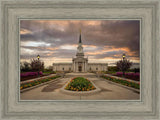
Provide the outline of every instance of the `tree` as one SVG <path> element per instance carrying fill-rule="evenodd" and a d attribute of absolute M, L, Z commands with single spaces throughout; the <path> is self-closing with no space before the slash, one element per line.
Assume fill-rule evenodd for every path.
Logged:
<path fill-rule="evenodd" d="M 24 62 L 24 67 L 27 72 L 30 68 L 30 64 L 28 62 Z"/>
<path fill-rule="evenodd" d="M 28 72 L 26 71 L 30 71 L 30 63 L 29 63 L 25 61 L 24 62 L 20 62 L 20 67 L 21 71 Z"/>
<path fill-rule="evenodd" d="M 49 66 L 48 69 L 50 71 L 54 70 L 53 69 L 53 66 Z"/>
<path fill-rule="evenodd" d="M 20 68 L 21 72 L 24 67 L 22 62 L 20 62 Z"/>
<path fill-rule="evenodd" d="M 33 71 L 39 71 L 37 72 L 42 71 L 44 70 L 44 62 L 41 61 L 36 59 L 31 59 L 31 64 L 30 62 L 31 68 Z"/>
<path fill-rule="evenodd" d="M 117 66 L 108 66 L 108 71 L 117 71 Z"/>
<path fill-rule="evenodd" d="M 130 60 L 125 59 L 118 61 L 116 64 L 118 69 L 122 71 L 123 73 L 123 77 L 125 75 L 125 71 L 126 71 L 131 67 L 132 63 L 133 62 L 128 61 Z"/>

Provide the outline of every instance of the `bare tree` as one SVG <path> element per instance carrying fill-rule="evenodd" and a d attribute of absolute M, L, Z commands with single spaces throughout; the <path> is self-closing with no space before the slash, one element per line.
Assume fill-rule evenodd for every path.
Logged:
<path fill-rule="evenodd" d="M 132 66 L 132 62 L 128 61 L 130 60 L 124 59 L 122 60 L 121 60 L 116 63 L 117 67 L 117 68 L 123 72 L 123 77 L 125 75 L 125 71 L 126 71 Z"/>

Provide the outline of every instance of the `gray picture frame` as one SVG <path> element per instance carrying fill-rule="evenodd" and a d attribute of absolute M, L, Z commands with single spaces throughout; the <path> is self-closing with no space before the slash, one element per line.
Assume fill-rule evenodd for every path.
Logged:
<path fill-rule="evenodd" d="M 160 112 L 159 111 L 159 96 L 160 98 L 159 89 L 159 51 L 159 37 L 160 39 L 159 30 L 159 10 L 160 0 L 140 0 L 136 1 L 132 0 L 118 0 L 114 1 L 106 0 L 87 0 L 83 1 L 79 0 L 48 0 L 44 1 L 40 0 L 32 0 L 28 1 L 22 0 L 1 0 L 1 13 L 0 15 L 1 19 L 0 44 L 1 49 L 0 56 L 1 54 L 0 61 L 1 64 L 0 69 L 0 81 L 1 85 L 0 94 L 1 100 L 0 104 L 1 108 L 0 117 L 1 120 L 12 119 L 12 120 L 25 119 L 56 119 L 54 120 L 63 119 L 71 119 L 78 120 L 82 119 L 86 120 L 93 119 L 103 120 L 110 119 L 123 119 L 148 120 L 153 119 L 158 120 Z M 92 100 L 88 101 L 45 101 L 44 100 L 38 101 L 19 101 L 19 65 L 20 55 L 19 48 L 20 50 L 19 37 L 19 20 L 22 19 L 93 19 L 141 19 L 141 36 L 140 55 L 141 63 L 140 61 L 141 73 L 141 99 L 138 101 L 133 101 L 129 100 L 124 101 L 116 100 L 115 101 L 111 100 L 96 101 Z"/>

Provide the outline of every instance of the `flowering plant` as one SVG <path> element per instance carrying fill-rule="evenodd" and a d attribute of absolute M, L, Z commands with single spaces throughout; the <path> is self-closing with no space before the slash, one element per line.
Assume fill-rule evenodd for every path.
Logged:
<path fill-rule="evenodd" d="M 73 78 L 67 85 L 65 88 L 66 90 L 79 91 L 88 91 L 96 89 L 93 85 L 88 79 L 81 77 L 76 77 L 78 78 Z"/>
<path fill-rule="evenodd" d="M 20 75 L 21 77 L 34 76 L 38 76 L 38 72 L 27 72 L 25 73 L 21 73 Z M 42 70 L 41 72 L 40 70 L 39 75 L 43 75 Z"/>
<path fill-rule="evenodd" d="M 25 83 L 20 85 L 20 89 L 22 90 L 23 89 L 37 85 L 43 83 L 57 78 L 61 76 L 54 76 L 52 77 L 44 78 L 32 81 L 29 81 Z"/>
<path fill-rule="evenodd" d="M 127 86 L 132 87 L 138 89 L 140 89 L 140 83 L 137 83 L 129 81 L 123 79 L 119 79 L 115 78 L 105 75 L 104 74 L 103 78 L 107 79 L 107 80 L 121 84 Z"/>
<path fill-rule="evenodd" d="M 138 81 L 140 77 L 140 73 L 125 73 L 125 78 L 136 80 Z M 118 72 L 117 71 L 116 76 L 122 77 L 123 76 L 123 72 Z"/>

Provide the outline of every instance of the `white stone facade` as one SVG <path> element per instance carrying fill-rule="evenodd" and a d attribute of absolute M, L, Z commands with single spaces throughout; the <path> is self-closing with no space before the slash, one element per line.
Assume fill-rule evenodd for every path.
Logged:
<path fill-rule="evenodd" d="M 72 63 L 53 63 L 53 71 L 59 71 L 74 72 L 89 72 L 104 71 L 108 71 L 108 64 L 106 63 L 88 63 L 88 58 L 85 58 L 84 55 L 82 44 L 81 38 L 81 34 L 80 33 L 79 41 L 77 49 L 77 53 L 75 58 L 72 59 Z"/>
<path fill-rule="evenodd" d="M 72 63 L 53 63 L 53 71 L 73 71 Z"/>

